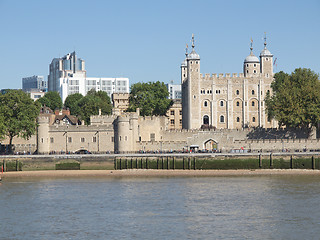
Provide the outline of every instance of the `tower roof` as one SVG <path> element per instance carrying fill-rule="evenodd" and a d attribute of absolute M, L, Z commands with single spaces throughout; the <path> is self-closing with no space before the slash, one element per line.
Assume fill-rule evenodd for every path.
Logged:
<path fill-rule="evenodd" d="M 251 39 L 250 55 L 245 58 L 244 63 L 260 63 L 259 59 L 257 59 L 259 58 L 255 56 L 252 51 L 253 50 L 252 43 L 253 45 L 253 40 Z"/>
<path fill-rule="evenodd" d="M 266 48 L 267 43 L 266 40 L 266 34 L 264 40 L 265 40 L 264 44 L 264 48 L 261 52 L 260 55 L 260 57 L 272 57 L 273 56 L 270 51 Z"/>
<path fill-rule="evenodd" d="M 192 52 L 188 54 L 187 59 L 198 59 L 199 61 L 200 57 L 199 54 L 196 53 L 194 49 L 195 45 L 194 44 L 194 34 L 192 34 Z"/>

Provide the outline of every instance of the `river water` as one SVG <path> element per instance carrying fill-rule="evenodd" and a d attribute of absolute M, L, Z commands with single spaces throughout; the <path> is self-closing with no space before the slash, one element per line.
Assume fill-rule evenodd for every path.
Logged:
<path fill-rule="evenodd" d="M 0 239 L 138 239 L 320 239 L 320 176 L 242 176 L 240 177 L 184 177 L 156 178 L 151 177 L 143 178 L 109 178 L 45 179 L 21 180 L 7 179 L 0 184 Z"/>

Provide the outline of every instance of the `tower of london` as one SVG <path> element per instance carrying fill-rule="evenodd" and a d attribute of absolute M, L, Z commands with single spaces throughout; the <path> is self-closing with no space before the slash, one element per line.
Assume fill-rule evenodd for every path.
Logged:
<path fill-rule="evenodd" d="M 243 73 L 224 74 L 200 74 L 200 55 L 195 51 L 194 36 L 192 36 L 192 50 L 189 54 L 186 47 L 186 56 L 181 65 L 182 105 L 182 127 L 185 129 L 198 129 L 203 126 L 214 127 L 220 129 L 242 129 L 246 127 L 260 127 L 265 128 L 276 127 L 276 121 L 268 119 L 265 109 L 265 98 L 267 93 L 272 91 L 271 86 L 273 79 L 273 55 L 267 48 L 266 36 L 264 43 L 264 48 L 260 54 L 260 59 L 253 54 L 252 40 L 251 43 L 250 54 L 246 57 L 243 63 Z"/>

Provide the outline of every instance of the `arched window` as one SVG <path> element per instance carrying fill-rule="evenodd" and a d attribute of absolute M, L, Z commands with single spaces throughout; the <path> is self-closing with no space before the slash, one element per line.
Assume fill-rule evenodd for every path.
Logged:
<path fill-rule="evenodd" d="M 239 90 L 236 90 L 236 94 L 239 95 Z"/>
<path fill-rule="evenodd" d="M 267 90 L 267 94 L 270 94 L 270 90 Z"/>
<path fill-rule="evenodd" d="M 207 107 L 208 106 L 208 102 L 206 101 L 204 101 L 204 107 Z"/>
<path fill-rule="evenodd" d="M 255 106 L 255 102 L 253 100 L 252 102 L 252 106 Z"/>
<path fill-rule="evenodd" d="M 223 123 L 224 123 L 224 116 L 222 114 L 220 117 L 220 122 Z"/>
<path fill-rule="evenodd" d="M 205 125 L 209 125 L 209 116 L 205 115 L 203 118 L 203 124 Z"/>
<path fill-rule="evenodd" d="M 254 70 L 254 73 L 256 73 L 256 70 Z"/>
<path fill-rule="evenodd" d="M 236 103 L 236 106 L 240 106 L 240 104 L 238 100 Z"/>
<path fill-rule="evenodd" d="M 236 119 L 237 122 L 240 122 L 240 118 L 238 116 Z"/>
<path fill-rule="evenodd" d="M 253 91 L 252 89 L 252 95 L 256 94 L 255 93 L 254 89 Z"/>
<path fill-rule="evenodd" d="M 252 122 L 255 122 L 256 120 L 254 116 L 252 119 Z"/>
<path fill-rule="evenodd" d="M 220 101 L 220 106 L 223 107 L 224 103 L 223 101 Z"/>

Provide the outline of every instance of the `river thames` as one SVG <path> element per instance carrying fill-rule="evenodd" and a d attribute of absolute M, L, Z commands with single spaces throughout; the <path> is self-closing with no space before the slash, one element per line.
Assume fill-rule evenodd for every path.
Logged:
<path fill-rule="evenodd" d="M 192 177 L 128 177 L 100 178 L 86 177 L 69 179 L 65 178 L 43 179 L 9 179 L 0 183 L 0 210 L 1 218 L 0 239 L 183 239 L 319 239 L 320 229 L 320 213 L 319 209 L 320 191 L 320 176 L 290 175 L 286 176 Z"/>

